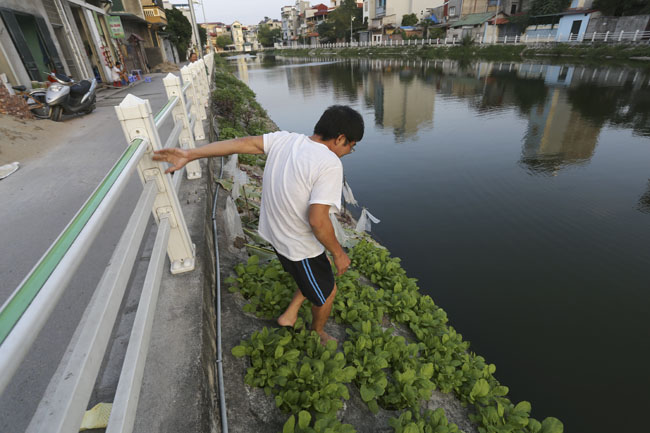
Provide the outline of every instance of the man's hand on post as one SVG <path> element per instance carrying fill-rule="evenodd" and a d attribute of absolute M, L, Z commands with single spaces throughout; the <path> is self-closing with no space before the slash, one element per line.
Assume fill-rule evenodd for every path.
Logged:
<path fill-rule="evenodd" d="M 155 161 L 159 161 L 166 162 L 173 165 L 167 169 L 164 173 L 171 173 L 180 169 L 186 165 L 190 160 L 187 150 L 182 149 L 178 148 L 169 148 L 155 151 L 152 159 Z"/>

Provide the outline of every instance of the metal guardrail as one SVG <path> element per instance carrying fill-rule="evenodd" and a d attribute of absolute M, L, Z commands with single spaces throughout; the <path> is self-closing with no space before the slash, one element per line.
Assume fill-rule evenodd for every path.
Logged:
<path fill-rule="evenodd" d="M 119 381 L 107 429 L 108 433 L 130 433 L 133 429 L 138 399 L 166 252 L 170 259 L 172 274 L 194 270 L 194 251 L 177 196 L 183 170 L 166 176 L 163 165 L 152 160 L 153 151 L 163 147 L 157 130 L 169 117 L 173 118 L 174 127 L 164 146 L 194 147 L 196 140 L 204 139 L 203 123 L 209 98 L 209 78 L 213 73 L 214 61 L 212 53 L 202 59 L 181 69 L 183 85 L 179 77 L 169 74 L 163 80 L 169 101 L 154 117 L 148 101 L 128 94 L 115 109 L 128 143 L 127 149 L 70 223 L 1 308 L 0 315 L 0 393 L 4 392 L 56 305 L 69 281 L 119 198 L 131 174 L 137 170 L 144 188 L 106 269 L 79 324 L 63 359 L 52 379 L 27 429 L 28 433 L 65 433 L 78 431 L 100 368 L 151 211 L 158 224 L 158 230 Z M 201 177 L 201 168 L 196 161 L 185 168 L 188 180 Z"/>
<path fill-rule="evenodd" d="M 637 30 L 632 32 L 598 32 L 579 34 L 566 34 L 556 33 L 545 35 L 538 34 L 533 36 L 527 34 L 496 37 L 492 36 L 476 36 L 472 42 L 479 44 L 524 44 L 547 43 L 585 43 L 604 42 L 608 43 L 639 42 L 650 43 L 650 31 Z M 292 46 L 279 46 L 278 49 L 303 49 L 326 48 L 359 48 L 382 47 L 423 46 L 457 45 L 461 43 L 461 39 L 454 37 L 419 39 L 397 40 L 390 40 L 359 42 L 346 42 L 304 45 L 300 44 Z"/>

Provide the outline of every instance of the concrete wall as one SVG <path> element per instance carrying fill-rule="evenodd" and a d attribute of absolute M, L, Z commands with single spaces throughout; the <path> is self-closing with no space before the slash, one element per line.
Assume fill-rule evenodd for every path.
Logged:
<path fill-rule="evenodd" d="M 605 16 L 600 16 L 592 18 L 589 23 L 586 30 L 586 34 L 599 33 L 604 33 L 608 31 L 611 33 L 619 33 L 622 31 L 628 32 L 643 31 L 650 31 L 650 15 L 638 15 L 636 16 L 617 17 Z"/>

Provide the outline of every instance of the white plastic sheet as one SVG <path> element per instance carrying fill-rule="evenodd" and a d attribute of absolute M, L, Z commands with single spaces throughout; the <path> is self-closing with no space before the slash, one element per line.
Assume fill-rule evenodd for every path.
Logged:
<path fill-rule="evenodd" d="M 380 223 L 380 220 L 374 216 L 363 207 L 362 213 L 357 223 L 356 227 L 356 231 L 360 232 L 362 231 L 371 232 L 371 223 L 377 224 Z"/>
<path fill-rule="evenodd" d="M 236 154 L 232 154 L 234 155 L 229 156 L 224 166 L 224 176 L 222 176 L 226 179 L 233 179 L 238 169 L 237 165 L 238 161 L 238 155 Z"/>
<path fill-rule="evenodd" d="M 228 196 L 226 200 L 225 215 L 225 232 L 228 248 L 233 252 L 239 251 L 235 244 L 238 238 L 244 241 L 245 237 L 243 230 L 240 217 L 235 203 L 232 197 Z"/>
<path fill-rule="evenodd" d="M 351 189 L 348 183 L 344 179 L 343 190 L 343 194 L 345 202 L 352 205 L 357 206 L 358 206 L 358 203 L 356 199 L 355 199 Z"/>
<path fill-rule="evenodd" d="M 19 162 L 14 162 L 0 166 L 0 179 L 3 179 L 7 177 L 13 173 L 18 169 L 20 165 Z"/>
<path fill-rule="evenodd" d="M 239 169 L 236 169 L 233 179 L 233 185 L 231 193 L 233 200 L 236 200 L 240 195 L 242 186 L 248 184 L 249 180 L 247 174 L 243 171 Z"/>
<path fill-rule="evenodd" d="M 335 235 L 339 243 L 344 246 L 348 244 L 348 238 L 342 226 L 336 217 L 336 213 L 330 213 L 330 219 L 332 223 L 335 233 Z"/>

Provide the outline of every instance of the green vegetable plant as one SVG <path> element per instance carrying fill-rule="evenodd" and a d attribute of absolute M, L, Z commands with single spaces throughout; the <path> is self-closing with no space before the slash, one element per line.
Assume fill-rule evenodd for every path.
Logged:
<path fill-rule="evenodd" d="M 332 416 L 323 417 L 315 421 L 312 427 L 311 425 L 312 415 L 306 411 L 300 411 L 298 414 L 297 423 L 294 414 L 285 422 L 282 433 L 354 433 L 357 431 L 349 424 L 342 424 L 336 417 Z"/>
<path fill-rule="evenodd" d="M 333 416 L 342 406 L 342 399 L 349 399 L 349 392 L 345 383 L 351 382 L 356 374 L 356 368 L 346 365 L 344 354 L 336 351 L 336 343 L 332 341 L 328 342 L 327 346 L 323 346 L 317 333 L 308 330 L 298 322 L 299 331 L 290 331 L 286 329 L 269 329 L 265 327 L 261 332 L 255 332 L 251 337 L 232 349 L 232 354 L 237 357 L 249 356 L 251 364 L 244 379 L 248 385 L 263 388 L 267 395 L 274 394 L 276 406 L 286 412 L 297 413 L 302 410 L 313 410 L 319 416 Z"/>
<path fill-rule="evenodd" d="M 427 409 L 421 414 L 419 409 L 410 409 L 404 412 L 397 418 L 390 418 L 389 423 L 396 433 L 459 433 L 458 425 L 449 422 L 446 417 L 443 409 L 438 408 L 434 411 Z"/>

